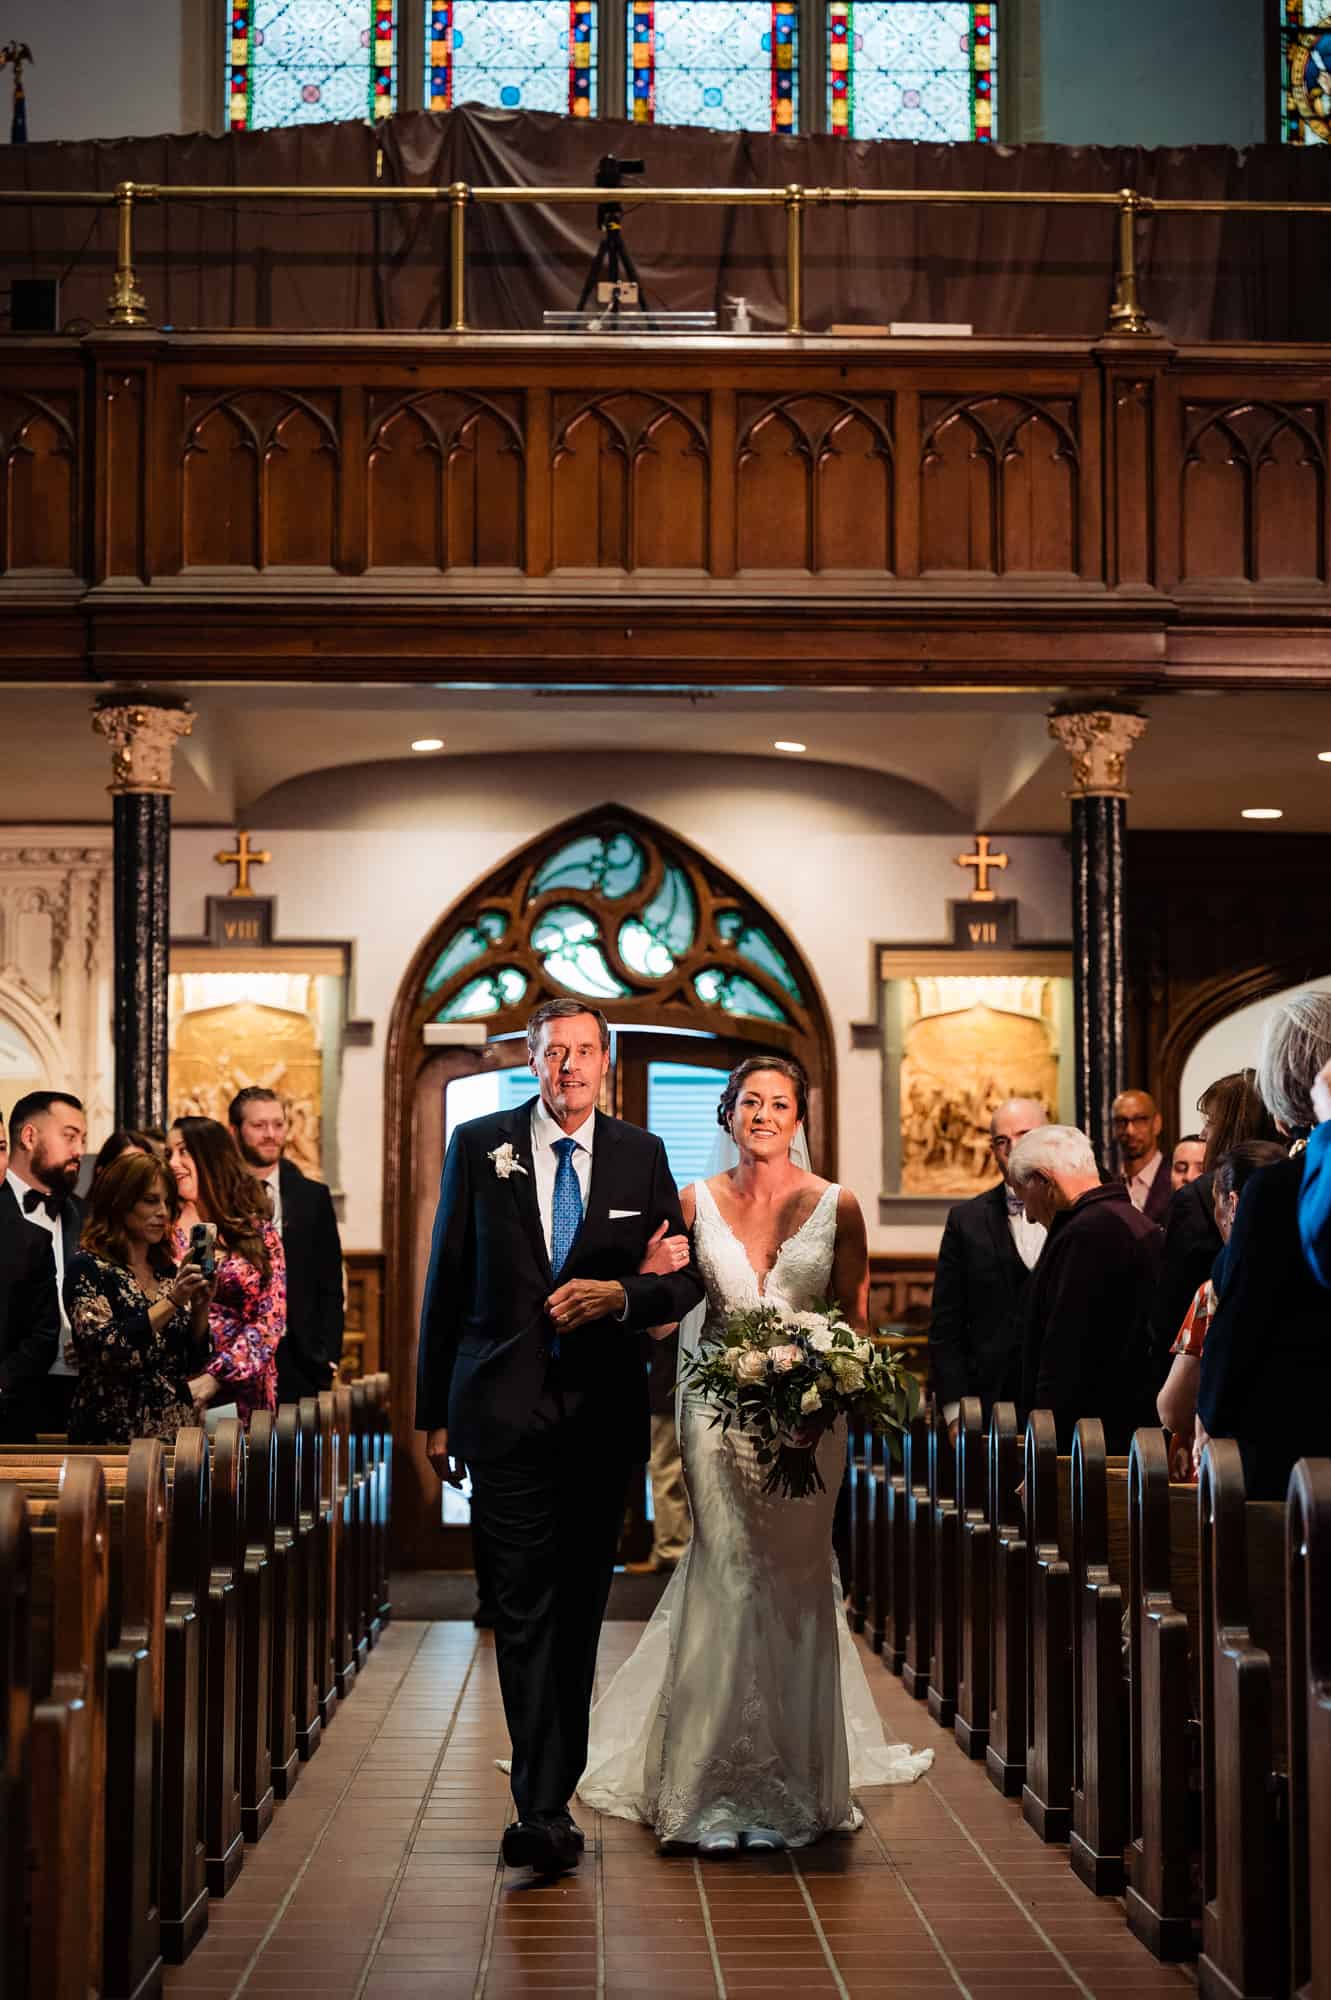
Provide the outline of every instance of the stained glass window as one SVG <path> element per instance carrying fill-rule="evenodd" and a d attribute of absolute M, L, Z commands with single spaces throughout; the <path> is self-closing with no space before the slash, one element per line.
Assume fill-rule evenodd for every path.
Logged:
<path fill-rule="evenodd" d="M 499 911 L 481 911 L 473 923 L 465 926 L 454 935 L 440 955 L 425 982 L 425 992 L 433 992 L 445 984 L 464 966 L 480 956 L 505 935 L 508 925 L 507 917 Z"/>
<path fill-rule="evenodd" d="M 546 971 L 568 989 L 600 1000 L 622 997 L 630 991 L 611 971 L 601 947 L 597 922 L 589 913 L 573 905 L 549 907 L 531 926 L 531 947 L 543 958 Z"/>
<path fill-rule="evenodd" d="M 799 985 L 784 958 L 764 930 L 747 922 L 740 911 L 721 912 L 717 920 L 717 931 L 742 956 L 748 959 L 780 984 L 799 1005 L 804 1003 Z"/>
<path fill-rule="evenodd" d="M 529 979 L 516 967 L 501 967 L 492 973 L 476 977 L 459 990 L 439 1011 L 436 1018 L 443 1022 L 479 1018 L 496 1014 L 520 1004 L 527 990 Z"/>
<path fill-rule="evenodd" d="M 710 1006 L 717 1006 L 733 1015 L 785 1023 L 789 1019 L 783 1008 L 752 981 L 740 973 L 709 968 L 695 976 L 694 984 L 698 997 Z"/>
<path fill-rule="evenodd" d="M 535 872 L 528 894 L 528 901 L 557 889 L 595 892 L 615 901 L 632 894 L 646 874 L 646 858 L 640 845 L 629 834 L 620 832 L 605 838 L 592 835 L 575 840 L 555 853 Z"/>
<path fill-rule="evenodd" d="M 436 112 L 469 102 L 502 108 L 548 111 L 589 118 L 596 112 L 596 0 L 426 0 L 425 105 Z"/>
<path fill-rule="evenodd" d="M 397 0 L 230 0 L 227 19 L 226 121 L 233 131 L 390 116 L 397 106 Z"/>
<path fill-rule="evenodd" d="M 627 93 L 630 115 L 636 122 L 713 127 L 717 129 L 786 132 L 795 130 L 798 104 L 797 0 L 627 0 Z"/>
<path fill-rule="evenodd" d="M 1323 144 L 1331 142 L 1331 0 L 1277 0 L 1280 16 L 1282 100 L 1282 140 L 1296 144 Z"/>
<path fill-rule="evenodd" d="M 991 141 L 995 134 L 997 90 L 997 0 L 984 4 L 961 4 L 961 0 L 828 0 L 828 100 L 831 131 L 838 135 L 864 139 L 904 139 L 936 142 Z"/>

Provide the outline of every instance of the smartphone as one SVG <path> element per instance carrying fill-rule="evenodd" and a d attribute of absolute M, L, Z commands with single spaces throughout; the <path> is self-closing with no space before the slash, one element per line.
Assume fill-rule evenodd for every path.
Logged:
<path fill-rule="evenodd" d="M 216 1225 L 209 1223 L 197 1223 L 191 1229 L 187 1260 L 197 1264 L 205 1278 L 211 1280 L 215 1274 L 216 1262 L 215 1250 L 217 1233 Z"/>

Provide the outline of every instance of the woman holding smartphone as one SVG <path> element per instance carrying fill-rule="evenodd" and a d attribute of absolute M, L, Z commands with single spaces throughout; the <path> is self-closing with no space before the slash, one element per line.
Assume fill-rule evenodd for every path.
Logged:
<path fill-rule="evenodd" d="M 254 1409 L 276 1409 L 276 1351 L 287 1321 L 285 1262 L 281 1238 L 272 1223 L 266 1189 L 244 1166 L 228 1128 L 216 1120 L 189 1116 L 177 1120 L 168 1132 L 167 1163 L 174 1177 L 181 1206 L 175 1238 L 177 1256 L 191 1256 L 191 1234 L 198 1224 L 214 1226 L 215 1284 L 209 1313 L 212 1353 L 206 1367 L 212 1389 L 197 1401 L 218 1407 L 233 1403 L 246 1426 Z"/>

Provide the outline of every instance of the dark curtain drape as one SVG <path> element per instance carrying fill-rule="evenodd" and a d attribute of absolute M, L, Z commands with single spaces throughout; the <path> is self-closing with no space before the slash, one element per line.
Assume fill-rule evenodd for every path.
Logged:
<path fill-rule="evenodd" d="M 407 113 L 380 126 L 316 126 L 219 138 L 197 136 L 0 148 L 0 187 L 103 189 L 127 179 L 169 185 L 374 185 L 377 161 L 386 185 L 589 184 L 601 154 L 642 155 L 655 185 L 970 188 L 1069 192 L 1132 187 L 1154 197 L 1331 201 L 1331 148 L 1180 149 L 942 146 L 718 133 L 465 108 L 447 114 Z M 163 205 L 137 212 L 135 261 L 154 323 L 186 328 L 431 330 L 447 322 L 447 209 L 262 202 Z M 1104 330 L 1114 271 L 1116 212 L 1065 207 L 818 208 L 806 217 L 806 326 L 895 320 L 969 323 L 979 335 L 1093 337 Z M 1174 340 L 1326 340 L 1331 324 L 1329 217 L 1157 216 L 1139 225 L 1140 284 L 1146 310 Z M 784 215 L 778 210 L 664 207 L 637 204 L 625 189 L 626 233 L 651 302 L 665 308 L 721 307 L 726 296 L 744 296 L 756 328 L 774 330 L 785 324 Z M 595 210 L 544 205 L 475 207 L 468 221 L 468 318 L 476 328 L 539 329 L 543 310 L 573 306 L 596 245 Z M 101 321 L 115 257 L 111 213 L 1 207 L 0 262 L 9 274 L 61 276 L 63 323 Z"/>

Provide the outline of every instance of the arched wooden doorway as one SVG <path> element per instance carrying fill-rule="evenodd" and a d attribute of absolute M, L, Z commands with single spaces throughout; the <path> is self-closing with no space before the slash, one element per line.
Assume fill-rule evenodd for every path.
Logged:
<path fill-rule="evenodd" d="M 835 1159 L 835 1049 L 817 981 L 793 940 L 747 888 L 682 838 L 628 809 L 609 804 L 553 828 L 486 875 L 443 915 L 416 951 L 395 1000 L 387 1043 L 384 1202 L 386 1260 L 385 1337 L 395 1391 L 395 1561 L 407 1567 L 466 1564 L 469 1537 L 440 1525 L 439 1489 L 411 1423 L 419 1310 L 437 1184 L 446 1141 L 448 1088 L 466 1078 L 499 1077 L 526 1065 L 522 1031 L 531 1010 L 546 998 L 574 994 L 604 1009 L 616 1038 L 606 1109 L 645 1124 L 653 1077 L 694 1066 L 728 1068 L 744 1054 L 764 1049 L 798 1056 L 810 1078 L 809 1142 L 815 1168 L 832 1175 Z M 483 1021 L 488 1037 L 485 1047 L 427 1047 L 428 1024 Z"/>

